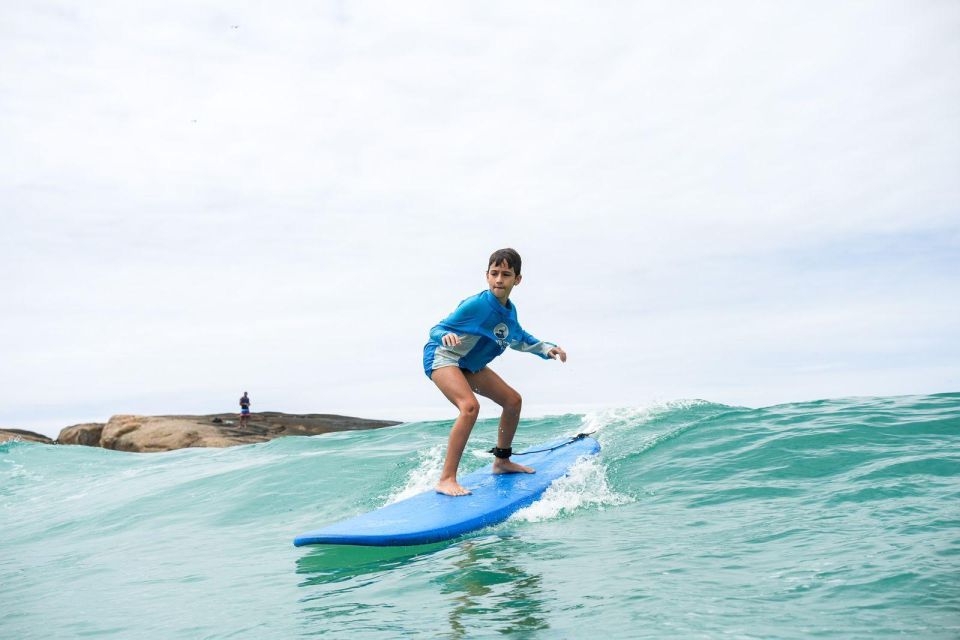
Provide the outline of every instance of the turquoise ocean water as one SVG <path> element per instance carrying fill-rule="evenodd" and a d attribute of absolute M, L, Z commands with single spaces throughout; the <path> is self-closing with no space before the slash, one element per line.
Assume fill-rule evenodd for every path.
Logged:
<path fill-rule="evenodd" d="M 427 489 L 438 475 L 449 422 L 411 423 L 375 431 L 347 432 L 225 449 L 191 449 L 159 454 L 131 454 L 91 448 L 17 443 L 0 444 L 0 638 L 395 638 L 408 637 L 457 638 L 796 638 L 960 638 L 960 393 L 923 396 L 832 400 L 747 409 L 691 400 L 522 421 L 516 444 L 522 446 L 593 429 L 604 450 L 550 489 L 543 499 L 502 524 L 450 542 L 404 548 L 292 547 L 294 535 Z M 461 470 L 468 471 L 487 464 L 495 421 L 478 422 Z"/>

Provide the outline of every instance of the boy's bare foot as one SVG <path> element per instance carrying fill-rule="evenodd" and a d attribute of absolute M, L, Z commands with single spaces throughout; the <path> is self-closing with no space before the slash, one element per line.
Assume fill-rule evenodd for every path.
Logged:
<path fill-rule="evenodd" d="M 443 480 L 441 479 L 434 489 L 439 493 L 451 496 L 458 496 L 469 495 L 472 493 L 454 480 Z"/>
<path fill-rule="evenodd" d="M 534 469 L 511 461 L 507 459 L 496 458 L 493 463 L 493 473 L 496 474 L 523 473 L 535 473 Z"/>

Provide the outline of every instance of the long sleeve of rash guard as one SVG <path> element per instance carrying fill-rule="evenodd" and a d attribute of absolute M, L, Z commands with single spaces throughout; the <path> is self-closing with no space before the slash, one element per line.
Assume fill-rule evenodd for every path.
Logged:
<path fill-rule="evenodd" d="M 511 348 L 522 352 L 533 353 L 545 359 L 549 359 L 549 350 L 557 345 L 552 343 L 539 340 L 528 333 L 521 328 L 521 339 L 510 344 Z"/>

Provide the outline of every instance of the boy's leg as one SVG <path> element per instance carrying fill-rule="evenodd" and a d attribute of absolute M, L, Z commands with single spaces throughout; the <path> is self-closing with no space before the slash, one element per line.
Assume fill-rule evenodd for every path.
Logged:
<path fill-rule="evenodd" d="M 522 403 L 522 399 L 519 393 L 507 384 L 501 377 L 487 366 L 477 373 L 466 372 L 465 376 L 471 388 L 477 393 L 492 400 L 502 407 L 502 412 L 498 431 L 497 442 L 497 448 L 510 448 L 518 425 Z M 533 468 L 513 462 L 508 459 L 495 458 L 493 465 L 493 473 L 535 473 Z"/>
<path fill-rule="evenodd" d="M 459 414 L 450 433 L 445 461 L 440 480 L 436 488 L 438 492 L 453 496 L 466 495 L 471 493 L 456 482 L 456 475 L 464 449 L 479 412 L 479 404 L 461 370 L 456 366 L 438 368 L 432 372 L 431 379 L 441 391 L 459 410 Z"/>

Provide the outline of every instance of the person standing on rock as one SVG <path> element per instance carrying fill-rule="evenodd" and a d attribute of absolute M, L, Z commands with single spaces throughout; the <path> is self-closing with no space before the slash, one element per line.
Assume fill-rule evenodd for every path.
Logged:
<path fill-rule="evenodd" d="M 241 408 L 240 423 L 240 427 L 246 426 L 248 422 L 250 414 L 250 406 L 251 402 L 247 392 L 245 391 L 239 402 Z"/>

